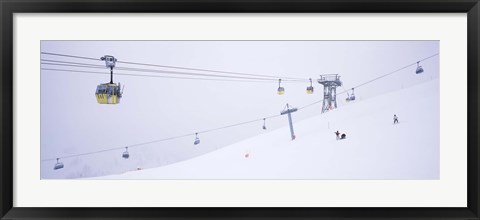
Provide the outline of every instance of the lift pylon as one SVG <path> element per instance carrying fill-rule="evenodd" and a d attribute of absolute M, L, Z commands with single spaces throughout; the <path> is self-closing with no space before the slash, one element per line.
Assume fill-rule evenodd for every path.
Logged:
<path fill-rule="evenodd" d="M 290 108 L 289 104 L 287 103 L 283 111 L 281 111 L 281 115 L 288 114 L 289 123 L 291 135 L 291 139 L 294 140 L 295 140 L 295 135 L 294 133 L 292 120 L 291 113 L 295 112 L 299 109 L 295 108 Z"/>
<path fill-rule="evenodd" d="M 320 75 L 320 77 L 317 81 L 318 83 L 323 85 L 324 87 L 324 96 L 322 108 L 322 113 L 323 113 L 334 108 L 337 108 L 336 93 L 336 87 L 342 86 L 342 82 L 340 80 L 340 76 L 337 74 L 327 74 L 323 75 Z"/>

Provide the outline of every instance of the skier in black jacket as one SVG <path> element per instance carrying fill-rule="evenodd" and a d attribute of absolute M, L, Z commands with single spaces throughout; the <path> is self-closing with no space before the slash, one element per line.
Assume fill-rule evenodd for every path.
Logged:
<path fill-rule="evenodd" d="M 394 113 L 394 124 L 395 124 L 399 123 L 398 118 Z"/>

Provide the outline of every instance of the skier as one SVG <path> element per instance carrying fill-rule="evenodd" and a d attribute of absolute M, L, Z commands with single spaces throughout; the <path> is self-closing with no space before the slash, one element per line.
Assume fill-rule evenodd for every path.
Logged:
<path fill-rule="evenodd" d="M 345 139 L 346 138 L 346 134 L 342 134 L 341 137 L 341 139 Z"/>
<path fill-rule="evenodd" d="M 394 124 L 395 124 L 399 123 L 398 118 L 394 113 Z"/>
<path fill-rule="evenodd" d="M 336 140 L 339 140 L 340 136 L 339 137 L 340 133 L 338 130 L 335 132 L 336 136 Z"/>

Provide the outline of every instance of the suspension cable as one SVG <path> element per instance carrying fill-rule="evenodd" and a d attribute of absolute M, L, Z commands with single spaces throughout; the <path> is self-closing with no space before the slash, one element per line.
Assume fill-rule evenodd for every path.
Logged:
<path fill-rule="evenodd" d="M 204 72 L 221 73 L 235 75 L 252 76 L 268 78 L 274 78 L 278 79 L 278 78 L 294 80 L 308 81 L 308 79 L 299 78 L 291 77 L 286 77 L 270 75 L 257 74 L 253 74 L 237 72 L 225 71 L 206 69 L 195 68 L 185 67 L 174 66 L 145 63 L 134 62 L 118 60 L 117 63 L 129 64 L 134 65 L 140 65 L 154 67 L 170 68 L 188 70 L 200 71 Z M 41 54 L 66 57 L 82 59 L 95 60 L 100 60 L 95 58 L 72 55 L 56 53 L 45 52 L 41 52 Z"/>

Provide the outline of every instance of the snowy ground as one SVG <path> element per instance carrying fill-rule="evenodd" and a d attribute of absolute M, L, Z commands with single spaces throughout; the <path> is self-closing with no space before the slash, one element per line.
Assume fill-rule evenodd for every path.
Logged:
<path fill-rule="evenodd" d="M 259 135 L 195 158 L 153 169 L 131 171 L 118 175 L 102 176 L 95 179 L 439 179 L 439 164 L 439 80 L 435 79 L 428 82 L 369 99 L 355 101 L 333 111 L 294 123 L 294 127 L 297 139 L 291 142 L 288 126 Z M 334 133 L 337 129 L 348 136 L 346 140 L 337 141 Z M 393 125 L 393 114 L 399 116 L 399 124 Z M 321 104 L 317 106 L 320 112 Z M 295 112 L 293 118 L 295 122 Z"/>

